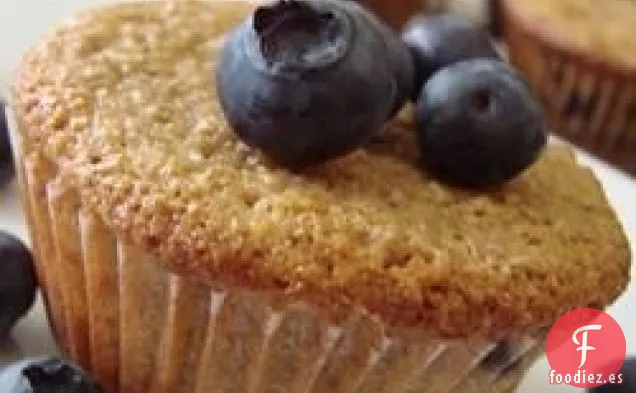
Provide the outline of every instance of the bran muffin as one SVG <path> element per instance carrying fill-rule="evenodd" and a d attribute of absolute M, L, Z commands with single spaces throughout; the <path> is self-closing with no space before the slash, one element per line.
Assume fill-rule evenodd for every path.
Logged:
<path fill-rule="evenodd" d="M 15 148 L 24 205 L 49 313 L 62 349 L 74 360 L 94 373 L 109 393 L 174 392 L 420 392 L 509 392 L 543 349 L 546 329 L 562 314 L 577 307 L 605 308 L 625 289 L 629 275 L 630 255 L 626 239 L 593 174 L 577 164 L 570 149 L 551 146 L 537 164 L 517 179 L 496 190 L 477 192 L 446 187 L 418 168 L 412 123 L 397 118 L 361 149 L 345 157 L 299 173 L 276 167 L 237 140 L 225 121 L 215 93 L 214 66 L 226 32 L 246 17 L 253 6 L 235 1 L 124 3 L 83 13 L 54 32 L 26 56 L 13 83 Z"/>
<path fill-rule="evenodd" d="M 418 13 L 429 9 L 432 5 L 430 0 L 404 0 L 399 2 L 395 2 L 384 0 L 361 0 L 360 3 L 381 17 L 383 21 L 396 30 L 402 28 L 409 18 Z"/>
<path fill-rule="evenodd" d="M 562 39 L 570 46 L 605 57 L 619 64 L 636 70 L 636 42 L 633 38 L 633 26 L 636 26 L 636 3 L 629 0 L 613 0 L 602 3 L 592 0 L 563 0 L 555 2 L 549 0 L 517 1 L 518 12 L 524 14 L 536 25 L 551 31 L 554 37 Z"/>
<path fill-rule="evenodd" d="M 543 0 L 527 1 L 501 0 L 501 20 L 512 63 L 520 68 L 540 95 L 548 113 L 549 122 L 555 132 L 598 156 L 632 173 L 636 173 L 636 40 L 632 37 L 636 21 L 636 2 L 628 0 L 616 0 L 601 2 L 590 0 Z"/>

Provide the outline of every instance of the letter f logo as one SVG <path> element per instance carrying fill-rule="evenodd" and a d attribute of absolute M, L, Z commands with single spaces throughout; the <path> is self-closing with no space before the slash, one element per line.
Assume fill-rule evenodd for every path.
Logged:
<path fill-rule="evenodd" d="M 580 369 L 584 365 L 586 361 L 587 351 L 593 350 L 597 349 L 588 345 L 588 331 L 593 330 L 597 330 L 597 331 L 602 329 L 602 325 L 587 325 L 579 328 L 573 333 L 572 338 L 573 342 L 577 345 L 581 345 L 577 349 L 577 351 L 581 351 L 581 362 L 578 368 Z M 582 333 L 582 339 L 580 343 L 577 337 L 579 333 Z"/>

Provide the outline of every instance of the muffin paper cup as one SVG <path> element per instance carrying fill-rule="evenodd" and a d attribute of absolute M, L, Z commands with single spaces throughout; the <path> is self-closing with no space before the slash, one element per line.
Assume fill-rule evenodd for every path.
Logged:
<path fill-rule="evenodd" d="M 511 62 L 521 70 L 541 99 L 545 107 L 553 132 L 594 154 L 636 175 L 636 68 L 623 67 L 589 50 L 572 47 L 564 38 L 550 32 L 550 26 L 530 23 L 516 7 L 517 0 L 500 0 L 500 19 Z"/>
<path fill-rule="evenodd" d="M 267 294 L 233 289 L 213 288 L 166 270 L 155 256 L 119 237 L 80 202 L 77 191 L 57 172 L 54 165 L 37 152 L 20 153 L 27 146 L 14 131 L 13 138 L 19 181 L 40 282 L 56 337 L 64 354 L 92 373 L 109 393 L 207 393 L 216 392 L 319 393 L 326 392 L 361 393 L 512 392 L 536 357 L 543 353 L 545 337 L 520 336 L 496 342 L 473 339 L 445 340 L 426 335 L 417 329 L 396 329 L 385 326 L 362 309 L 352 309 L 349 319 L 335 323 L 313 305 L 295 302 L 284 304 Z"/>

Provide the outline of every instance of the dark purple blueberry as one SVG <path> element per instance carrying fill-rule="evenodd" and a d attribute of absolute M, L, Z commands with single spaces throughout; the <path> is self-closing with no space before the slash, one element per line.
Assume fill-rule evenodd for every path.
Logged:
<path fill-rule="evenodd" d="M 497 344 L 482 360 L 479 365 L 479 367 L 487 371 L 497 372 L 503 370 L 513 362 L 518 355 L 518 349 L 516 344 L 510 341 L 506 340 Z"/>
<path fill-rule="evenodd" d="M 387 54 L 385 54 L 387 60 L 394 75 L 397 79 L 398 94 L 390 115 L 391 117 L 397 113 L 411 96 L 415 83 L 415 68 L 412 53 L 399 36 L 395 34 L 391 28 L 380 20 L 375 14 L 368 14 L 368 19 L 372 27 L 376 30 L 376 34 L 382 37 L 386 46 Z"/>
<path fill-rule="evenodd" d="M 104 393 L 97 382 L 82 369 L 58 357 L 57 356 L 26 359 L 12 364 L 0 370 L 0 392 L 5 393 Z"/>
<path fill-rule="evenodd" d="M 619 373 L 621 375 L 616 375 L 615 378 L 616 383 L 612 384 L 609 383 L 605 385 L 587 390 L 588 393 L 632 393 L 636 392 L 636 356 L 631 356 L 626 359 Z"/>
<path fill-rule="evenodd" d="M 12 179 L 14 175 L 13 157 L 12 156 L 8 130 L 8 126 L 5 115 L 5 104 L 0 101 L 0 186 L 7 184 Z"/>
<path fill-rule="evenodd" d="M 287 166 L 302 167 L 313 165 L 346 154 L 364 143 L 404 102 L 411 89 L 413 70 L 407 47 L 373 15 L 354 2 L 330 0 L 280 0 L 271 5 L 258 7 L 252 16 L 236 29 L 224 48 L 217 70 L 217 89 L 220 101 L 230 125 L 245 143 L 261 150 L 275 161 Z"/>
<path fill-rule="evenodd" d="M 36 278 L 31 253 L 19 239 L 8 233 L 0 230 L 0 341 L 5 340 L 16 322 L 27 313 L 32 306 L 35 298 L 36 288 Z"/>
<path fill-rule="evenodd" d="M 527 84 L 518 73 L 505 63 L 490 59 L 474 59 L 457 63 L 441 70 L 432 77 L 424 87 L 417 103 L 416 117 L 418 124 L 418 132 L 423 161 L 430 171 L 446 182 L 467 187 L 484 187 L 497 185 L 513 178 L 535 162 L 547 142 L 547 129 L 542 110 Z"/>
<path fill-rule="evenodd" d="M 416 78 L 412 95 L 413 99 L 417 98 L 422 87 L 434 73 L 447 66 L 460 61 L 476 58 L 488 58 L 501 59 L 488 34 L 467 17 L 457 14 L 424 15 L 420 14 L 411 18 L 404 27 L 402 34 L 402 38 L 412 52 L 415 63 L 415 72 Z"/>

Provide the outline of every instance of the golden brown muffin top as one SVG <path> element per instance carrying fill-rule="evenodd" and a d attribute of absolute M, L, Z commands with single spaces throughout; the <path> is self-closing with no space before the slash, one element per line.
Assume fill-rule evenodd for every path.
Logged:
<path fill-rule="evenodd" d="M 508 6 L 515 8 L 516 12 L 524 15 L 533 27 L 548 32 L 552 38 L 584 51 L 592 53 L 622 65 L 636 70 L 636 40 L 634 36 L 636 27 L 636 0 L 523 0 L 507 0 Z"/>
<path fill-rule="evenodd" d="M 445 336 L 492 335 L 546 327 L 567 310 L 583 306 L 602 307 L 610 303 L 627 285 L 630 255 L 624 235 L 591 171 L 577 166 L 569 149 L 552 147 L 529 172 L 500 189 L 484 193 L 450 189 L 418 169 L 412 125 L 397 120 L 363 148 L 347 156 L 299 174 L 275 167 L 236 139 L 226 123 L 214 91 L 214 66 L 223 33 L 245 17 L 249 7 L 239 2 L 186 2 L 126 4 L 84 13 L 54 33 L 26 57 L 14 85 L 14 105 L 24 141 L 25 154 L 42 154 L 56 163 L 62 174 L 79 188 L 82 206 L 99 214 L 118 234 L 158 252 L 170 269 L 198 276 L 210 283 L 269 291 L 314 302 L 337 316 L 350 310 L 350 305 L 363 306 L 390 325 L 417 327 Z"/>

